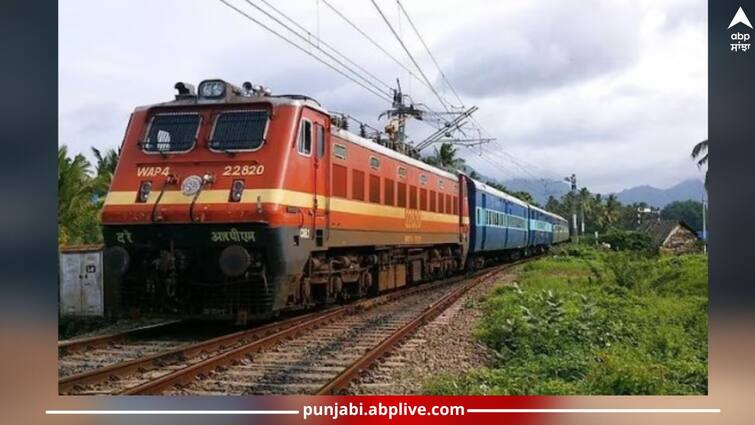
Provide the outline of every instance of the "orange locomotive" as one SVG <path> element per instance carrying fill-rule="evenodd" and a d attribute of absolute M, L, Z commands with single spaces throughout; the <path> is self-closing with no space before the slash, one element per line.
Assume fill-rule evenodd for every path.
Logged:
<path fill-rule="evenodd" d="M 130 118 L 113 181 L 102 214 L 106 247 L 105 259 L 109 285 L 115 288 L 116 302 L 123 310 L 160 310 L 186 315 L 233 317 L 243 320 L 269 317 L 283 310 L 298 309 L 377 292 L 462 271 L 467 252 L 468 218 L 465 177 L 445 172 L 345 130 L 342 119 L 331 115 L 312 99 L 297 95 L 276 95 L 247 83 L 241 88 L 217 79 L 201 82 L 197 94 L 189 84 L 178 83 L 175 101 L 137 108 Z"/>

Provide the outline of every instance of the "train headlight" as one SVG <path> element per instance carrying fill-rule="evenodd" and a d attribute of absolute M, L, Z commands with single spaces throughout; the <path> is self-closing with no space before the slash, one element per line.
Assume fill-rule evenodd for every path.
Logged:
<path fill-rule="evenodd" d="M 232 245 L 227 247 L 220 253 L 219 260 L 219 266 L 222 273 L 228 277 L 236 277 L 242 275 L 248 268 L 251 264 L 252 260 L 250 253 L 243 247 L 239 245 Z"/>
<path fill-rule="evenodd" d="M 191 175 L 184 179 L 181 185 L 181 191 L 184 196 L 192 196 L 198 192 L 203 185 L 203 181 L 202 177 L 195 175 Z"/>
<path fill-rule="evenodd" d="M 142 203 L 146 203 L 149 197 L 152 187 L 152 181 L 143 181 L 140 185 L 137 197 L 137 202 Z"/>
<path fill-rule="evenodd" d="M 229 199 L 230 202 L 239 202 L 242 198 L 243 192 L 245 185 L 244 180 L 234 180 L 232 184 Z"/>
<path fill-rule="evenodd" d="M 219 80 L 207 80 L 200 83 L 199 88 L 199 93 L 201 97 L 206 98 L 219 98 L 225 95 L 226 87 L 226 82 Z"/>

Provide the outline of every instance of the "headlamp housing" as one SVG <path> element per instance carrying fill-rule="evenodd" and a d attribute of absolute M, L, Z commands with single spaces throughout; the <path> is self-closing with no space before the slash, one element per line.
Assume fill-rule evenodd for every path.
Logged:
<path fill-rule="evenodd" d="M 206 80 L 201 82 L 199 86 L 199 96 L 202 98 L 212 99 L 216 99 L 224 97 L 226 93 L 227 85 L 224 81 L 220 80 Z"/>

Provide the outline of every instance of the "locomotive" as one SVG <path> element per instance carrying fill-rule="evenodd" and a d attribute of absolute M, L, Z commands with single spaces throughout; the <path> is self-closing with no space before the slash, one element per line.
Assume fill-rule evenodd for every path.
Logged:
<path fill-rule="evenodd" d="M 106 278 L 120 311 L 166 312 L 187 316 L 233 318 L 240 322 L 268 318 L 283 312 L 361 297 L 486 266 L 491 263 L 539 251 L 569 238 L 566 220 L 461 174 L 447 172 L 348 131 L 342 118 L 329 112 L 313 99 L 302 95 L 272 95 L 271 90 L 245 83 L 241 87 L 217 79 L 201 81 L 196 91 L 189 83 L 177 83 L 174 100 L 136 108 L 131 115 L 120 151 L 120 158 L 102 211 Z"/>

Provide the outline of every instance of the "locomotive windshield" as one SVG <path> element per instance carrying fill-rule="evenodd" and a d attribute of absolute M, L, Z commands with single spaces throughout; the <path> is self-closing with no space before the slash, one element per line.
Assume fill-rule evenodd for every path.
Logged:
<path fill-rule="evenodd" d="M 194 146 L 200 121 L 200 116 L 194 112 L 187 114 L 158 114 L 154 116 L 150 125 L 149 131 L 143 145 L 143 149 L 148 152 L 181 152 L 190 150 Z"/>
<path fill-rule="evenodd" d="M 264 141 L 266 127 L 268 119 L 268 115 L 267 111 L 262 110 L 258 111 L 243 111 L 225 112 L 218 115 L 210 141 L 210 148 L 214 150 L 223 151 L 246 150 L 255 150 L 260 148 Z"/>

